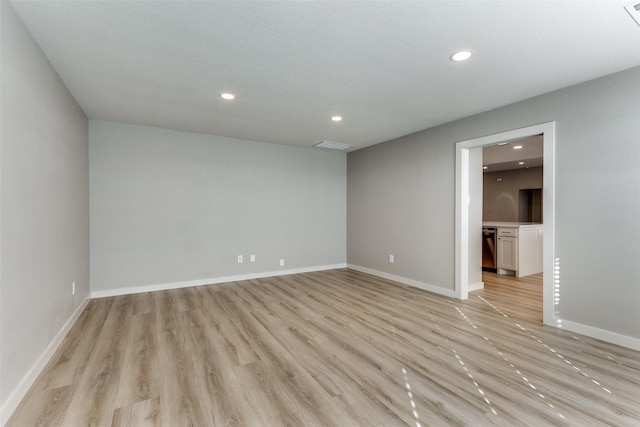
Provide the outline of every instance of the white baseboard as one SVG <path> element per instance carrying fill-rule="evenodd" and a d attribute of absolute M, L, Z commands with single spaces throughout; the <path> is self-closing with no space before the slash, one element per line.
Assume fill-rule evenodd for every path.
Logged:
<path fill-rule="evenodd" d="M 484 289 L 484 282 L 477 282 L 479 283 L 469 284 L 468 285 L 468 292 Z"/>
<path fill-rule="evenodd" d="M 332 265 L 316 266 L 285 270 L 281 270 L 264 272 L 233 276 L 229 276 L 205 279 L 149 285 L 112 289 L 100 291 L 93 291 L 90 298 L 99 298 L 140 293 L 174 289 L 197 286 L 217 284 L 238 281 L 303 273 L 318 271 L 346 268 L 348 264 L 334 264 Z"/>
<path fill-rule="evenodd" d="M 55 336 L 44 351 L 11 393 L 0 409 L 0 425 L 4 425 L 8 420 L 37 378 L 59 347 L 65 337 L 82 313 L 90 301 L 90 296 L 87 296 L 77 308 Z"/>
<path fill-rule="evenodd" d="M 415 280 L 372 269 L 369 268 L 351 264 L 347 264 L 347 268 L 373 275 L 422 289 L 434 293 L 452 298 L 456 298 L 455 291 L 439 287 Z"/>
<path fill-rule="evenodd" d="M 594 338 L 611 343 L 630 348 L 636 350 L 640 350 L 640 339 L 634 338 L 609 331 L 582 324 L 569 321 L 563 319 L 561 322 L 557 322 L 555 326 L 559 327 L 559 328 L 574 332 Z"/>
<path fill-rule="evenodd" d="M 560 328 L 604 341 L 640 351 L 640 339 L 631 337 L 589 326 L 573 322 L 562 320 L 561 325 L 556 324 L 552 325 Z M 435 293 L 453 298 L 457 298 L 454 291 L 438 287 L 410 279 L 368 268 L 351 264 L 347 264 L 347 268 L 359 271 L 419 288 Z M 476 284 L 469 284 L 468 290 L 471 291 L 484 288 L 484 281 Z"/>

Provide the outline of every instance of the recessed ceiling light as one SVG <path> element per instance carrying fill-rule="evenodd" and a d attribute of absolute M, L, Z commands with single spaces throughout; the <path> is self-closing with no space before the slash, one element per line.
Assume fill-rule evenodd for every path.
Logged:
<path fill-rule="evenodd" d="M 520 149 L 524 147 L 521 145 L 517 145 L 512 147 L 514 148 L 512 149 Z"/>
<path fill-rule="evenodd" d="M 468 59 L 472 56 L 472 52 L 468 50 L 463 50 L 454 53 L 450 56 L 450 60 L 454 61 L 455 62 L 459 62 L 464 61 Z"/>
<path fill-rule="evenodd" d="M 521 165 L 524 165 L 524 162 L 522 161 L 517 164 Z"/>
<path fill-rule="evenodd" d="M 489 168 L 487 166 L 483 166 L 483 170 L 485 170 Z"/>
<path fill-rule="evenodd" d="M 342 116 L 339 116 L 335 115 L 337 116 L 333 116 L 332 115 L 331 120 L 335 122 L 339 122 L 343 120 Z"/>
<path fill-rule="evenodd" d="M 235 99 L 235 95 L 231 93 L 222 93 L 219 95 L 222 99 L 227 100 L 231 100 Z"/>

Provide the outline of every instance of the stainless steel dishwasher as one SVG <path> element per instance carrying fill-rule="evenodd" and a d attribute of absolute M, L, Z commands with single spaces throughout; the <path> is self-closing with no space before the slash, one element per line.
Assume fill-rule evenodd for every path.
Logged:
<path fill-rule="evenodd" d="M 482 240 L 482 270 L 484 271 L 497 272 L 496 251 L 496 245 L 497 227 L 483 227 L 482 232 L 483 233 Z"/>

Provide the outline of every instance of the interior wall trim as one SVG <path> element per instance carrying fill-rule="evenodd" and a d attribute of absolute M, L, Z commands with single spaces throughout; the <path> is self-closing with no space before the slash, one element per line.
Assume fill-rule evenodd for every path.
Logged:
<path fill-rule="evenodd" d="M 455 291 L 415 280 L 368 268 L 352 264 L 347 264 L 347 268 L 362 272 L 397 282 L 418 288 L 437 294 L 453 298 L 456 297 Z"/>
<path fill-rule="evenodd" d="M 54 337 L 44 351 L 10 394 L 0 409 L 0 426 L 5 424 L 34 383 L 36 379 L 40 374 L 56 352 L 66 336 L 87 306 L 90 300 L 90 296 L 87 296 L 76 309 L 70 317 Z"/>
<path fill-rule="evenodd" d="M 29 390 L 37 378 L 56 352 L 66 336 L 87 306 L 91 299 L 98 298 L 180 288 L 254 279 L 336 269 L 347 268 L 347 263 L 274 271 L 259 273 L 180 282 L 169 283 L 154 285 L 91 292 L 78 307 L 52 340 L 45 350 L 9 396 L 0 409 L 0 427 L 5 424 Z"/>
<path fill-rule="evenodd" d="M 640 339 L 635 338 L 623 335 L 582 324 L 561 319 L 559 328 L 576 333 L 633 349 L 640 350 Z M 364 267 L 351 264 L 347 264 L 347 268 L 373 275 L 423 289 L 438 294 L 457 299 L 455 291 L 446 289 L 399 276 Z M 484 282 L 469 285 L 469 291 L 480 289 L 484 287 Z"/>
<path fill-rule="evenodd" d="M 279 276 L 311 272 L 347 268 L 347 263 L 307 267 L 284 270 L 280 270 L 240 275 L 185 281 L 140 286 L 136 287 L 119 288 L 100 291 L 91 291 L 91 298 L 99 298 L 124 295 L 149 292 L 174 289 L 197 286 L 218 284 L 237 281 L 248 280 Z"/>
<path fill-rule="evenodd" d="M 468 292 L 484 289 L 484 282 L 480 282 L 476 283 L 469 283 L 468 286 Z"/>
<path fill-rule="evenodd" d="M 559 328 L 608 342 L 636 350 L 640 350 L 640 339 L 597 328 L 579 323 L 566 320 L 561 320 Z"/>

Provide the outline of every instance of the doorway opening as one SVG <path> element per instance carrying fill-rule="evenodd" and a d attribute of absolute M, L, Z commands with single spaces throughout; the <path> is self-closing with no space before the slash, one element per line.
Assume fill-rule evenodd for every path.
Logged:
<path fill-rule="evenodd" d="M 542 223 L 543 219 L 542 214 L 543 210 L 542 205 L 542 200 L 543 188 L 535 188 L 533 189 L 523 189 L 519 190 L 519 209 L 518 222 L 527 222 Z"/>
<path fill-rule="evenodd" d="M 555 231 L 554 224 L 555 200 L 554 196 L 555 188 L 554 178 L 555 164 L 554 154 L 555 138 L 555 121 L 527 127 L 456 143 L 456 209 L 455 268 L 455 293 L 458 298 L 467 299 L 470 286 L 470 278 L 481 274 L 481 260 L 475 258 L 478 233 L 482 226 L 482 208 L 482 194 L 473 180 L 477 176 L 475 172 L 482 169 L 482 156 L 475 155 L 478 149 L 505 141 L 542 135 L 544 148 L 543 160 L 544 164 L 542 197 L 543 247 L 543 323 L 555 326 L 553 269 L 555 260 L 554 243 Z"/>

